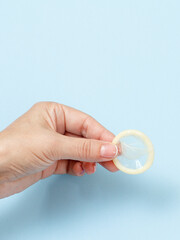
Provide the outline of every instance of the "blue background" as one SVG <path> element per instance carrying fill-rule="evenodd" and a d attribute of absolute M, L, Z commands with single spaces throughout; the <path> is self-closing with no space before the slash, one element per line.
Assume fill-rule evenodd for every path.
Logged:
<path fill-rule="evenodd" d="M 149 1 L 139 0 L 101 0 L 34 1 L 0 1 L 0 131 L 4 128 L 27 110 L 37 101 L 56 101 L 77 108 L 90 114 L 111 131 L 116 134 L 123 130 L 132 128 L 143 131 L 151 138 L 156 150 L 155 162 L 151 169 L 143 174 L 135 176 L 127 175 L 121 172 L 111 173 L 99 166 L 95 174 L 81 178 L 70 176 L 54 176 L 39 182 L 21 193 L 5 199 L 0 200 L 0 240 L 59 239 L 67 240 L 118 239 L 154 239 L 180 239 L 180 160 L 179 153 L 180 115 L 179 111 L 180 107 L 180 4 L 178 0 L 153 0 Z"/>

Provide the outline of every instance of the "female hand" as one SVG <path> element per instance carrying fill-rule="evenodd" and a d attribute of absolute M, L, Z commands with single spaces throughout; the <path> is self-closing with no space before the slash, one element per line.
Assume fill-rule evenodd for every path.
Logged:
<path fill-rule="evenodd" d="M 118 170 L 111 160 L 120 154 L 120 147 L 111 143 L 114 137 L 112 133 L 107 130 L 94 119 L 88 115 L 77 110 L 58 103 L 50 102 L 41 102 L 34 105 L 31 109 L 0 133 L 0 198 L 9 196 L 25 189 L 36 182 L 53 174 L 69 174 L 79 176 L 85 175 L 83 173 L 91 174 L 95 172 L 96 162 L 99 162 L 103 167 L 113 172 Z"/>

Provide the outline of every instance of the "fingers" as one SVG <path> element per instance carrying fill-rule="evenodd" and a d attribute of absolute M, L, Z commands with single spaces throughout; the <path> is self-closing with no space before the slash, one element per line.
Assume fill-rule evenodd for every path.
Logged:
<path fill-rule="evenodd" d="M 78 138 L 61 135 L 57 133 L 56 132 L 55 139 L 53 142 L 52 151 L 53 156 L 51 157 L 55 160 L 62 159 L 68 159 L 84 161 L 89 162 L 99 162 L 111 160 L 115 158 L 117 156 L 118 152 L 118 147 L 114 144 L 108 142 L 95 140 L 93 139 Z"/>
<path fill-rule="evenodd" d="M 78 161 L 68 160 L 60 160 L 58 161 L 57 162 L 57 166 L 54 172 L 54 174 L 68 174 L 78 176 L 83 176 L 85 172 L 82 166 L 82 163 Z"/>
<path fill-rule="evenodd" d="M 93 174 L 95 172 L 96 168 L 96 163 L 82 162 L 71 160 L 59 160 L 60 161 L 57 161 L 56 171 L 55 169 L 54 174 L 68 174 L 76 176 L 82 176 L 86 173 L 89 174 Z"/>
<path fill-rule="evenodd" d="M 83 170 L 81 162 L 71 160 L 70 159 L 68 163 L 67 174 L 78 176 L 83 176 L 84 174 L 84 170 Z"/>
<path fill-rule="evenodd" d="M 84 162 L 82 162 L 82 164 L 84 171 L 88 174 L 93 174 L 96 170 L 96 163 Z"/>
<path fill-rule="evenodd" d="M 84 169 L 87 174 L 91 174 L 95 172 L 96 170 L 96 164 L 92 163 L 82 162 L 82 165 Z M 100 165 L 107 169 L 108 171 L 115 172 L 120 170 L 117 168 L 113 162 L 114 161 L 106 161 L 108 162 L 104 162 L 100 163 Z M 65 135 L 67 136 L 76 137 L 80 137 L 80 136 L 66 132 Z"/>
<path fill-rule="evenodd" d="M 109 131 L 105 128 L 93 118 L 87 114 L 73 108 L 58 103 L 52 102 L 40 102 L 36 104 L 35 104 L 32 109 L 36 111 L 37 115 L 38 113 L 38 118 L 42 119 L 43 118 L 39 116 L 41 114 L 42 116 L 42 109 L 43 111 L 43 115 L 44 117 L 44 112 L 46 112 L 45 122 L 53 129 L 59 133 L 63 134 L 67 132 L 88 138 L 107 141 L 111 142 L 114 137 L 114 135 Z"/>
<path fill-rule="evenodd" d="M 83 169 L 82 164 L 81 162 L 77 162 L 73 165 L 73 169 L 72 169 L 74 174 L 77 176 L 83 176 L 85 174 L 85 170 Z M 74 162 L 73 160 L 72 162 Z M 70 172 L 69 174 L 71 174 Z"/>
<path fill-rule="evenodd" d="M 77 139 L 77 136 L 82 137 L 82 136 L 89 139 L 95 139 L 110 142 L 112 142 L 114 135 L 109 131 L 103 127 L 103 126 L 90 116 L 80 111 L 70 107 L 56 103 L 44 102 L 46 103 L 40 103 L 40 108 L 42 104 L 43 105 L 48 105 L 49 112 L 49 116 L 53 116 L 52 120 L 54 127 L 55 125 L 57 126 L 53 128 L 58 132 L 62 134 L 64 134 L 71 137 L 76 137 Z M 110 171 L 116 171 L 117 169 L 112 161 L 108 161 L 108 162 L 101 162 L 101 165 Z M 87 155 L 84 153 L 78 158 L 83 161 L 83 155 Z M 60 149 L 59 151 L 58 149 L 56 156 L 56 160 L 58 159 Z M 86 146 L 84 152 L 87 152 L 87 149 L 91 149 L 92 148 Z M 94 162 L 96 161 L 94 157 L 93 156 L 93 160 L 89 160 Z M 86 143 L 83 145 L 91 145 L 90 143 L 86 144 Z M 71 150 L 69 154 L 71 156 Z M 107 159 L 104 159 L 104 161 L 107 161 Z M 72 158 L 70 157 L 69 157 L 70 160 Z M 97 149 L 96 151 L 93 152 L 97 152 Z M 76 153 L 79 155 L 81 154 Z"/>
<path fill-rule="evenodd" d="M 103 162 L 99 164 L 108 170 L 108 171 L 113 172 L 119 171 L 119 170 L 115 165 L 113 162 L 114 161 L 106 161 L 108 162 Z"/>
<path fill-rule="evenodd" d="M 67 132 L 64 133 L 65 136 L 74 137 L 81 138 L 82 136 L 74 134 Z"/>
<path fill-rule="evenodd" d="M 101 140 L 107 141 L 111 142 L 113 140 L 114 136 L 112 133 L 105 128 L 93 118 L 90 116 L 80 111 L 70 107 L 63 105 L 59 105 L 63 108 L 62 109 L 64 116 L 64 120 L 66 129 L 65 130 L 70 133 L 82 136 L 86 138 Z M 61 124 L 60 119 L 56 122 L 60 124 Z"/>

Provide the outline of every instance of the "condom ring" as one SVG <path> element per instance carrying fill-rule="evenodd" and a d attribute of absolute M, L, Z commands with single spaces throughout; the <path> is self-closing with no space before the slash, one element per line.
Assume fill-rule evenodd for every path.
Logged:
<path fill-rule="evenodd" d="M 120 143 L 121 147 L 121 155 L 120 155 L 113 160 L 114 163 L 117 168 L 122 171 L 128 174 L 138 174 L 142 173 L 148 169 L 152 165 L 154 158 L 154 149 L 151 140 L 143 133 L 137 130 L 125 130 L 117 135 L 114 139 L 112 143 L 116 144 L 116 145 Z"/>

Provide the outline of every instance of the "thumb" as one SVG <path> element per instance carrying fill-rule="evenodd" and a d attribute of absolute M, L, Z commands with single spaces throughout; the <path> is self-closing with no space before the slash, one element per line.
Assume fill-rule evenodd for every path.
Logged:
<path fill-rule="evenodd" d="M 78 138 L 61 135 L 57 133 L 56 135 L 56 139 L 53 150 L 55 159 L 57 160 L 61 159 L 65 159 L 80 160 L 90 162 L 99 162 L 108 161 L 113 159 L 117 156 L 120 151 L 119 147 L 116 145 L 108 142 L 97 140 L 92 139 Z"/>

